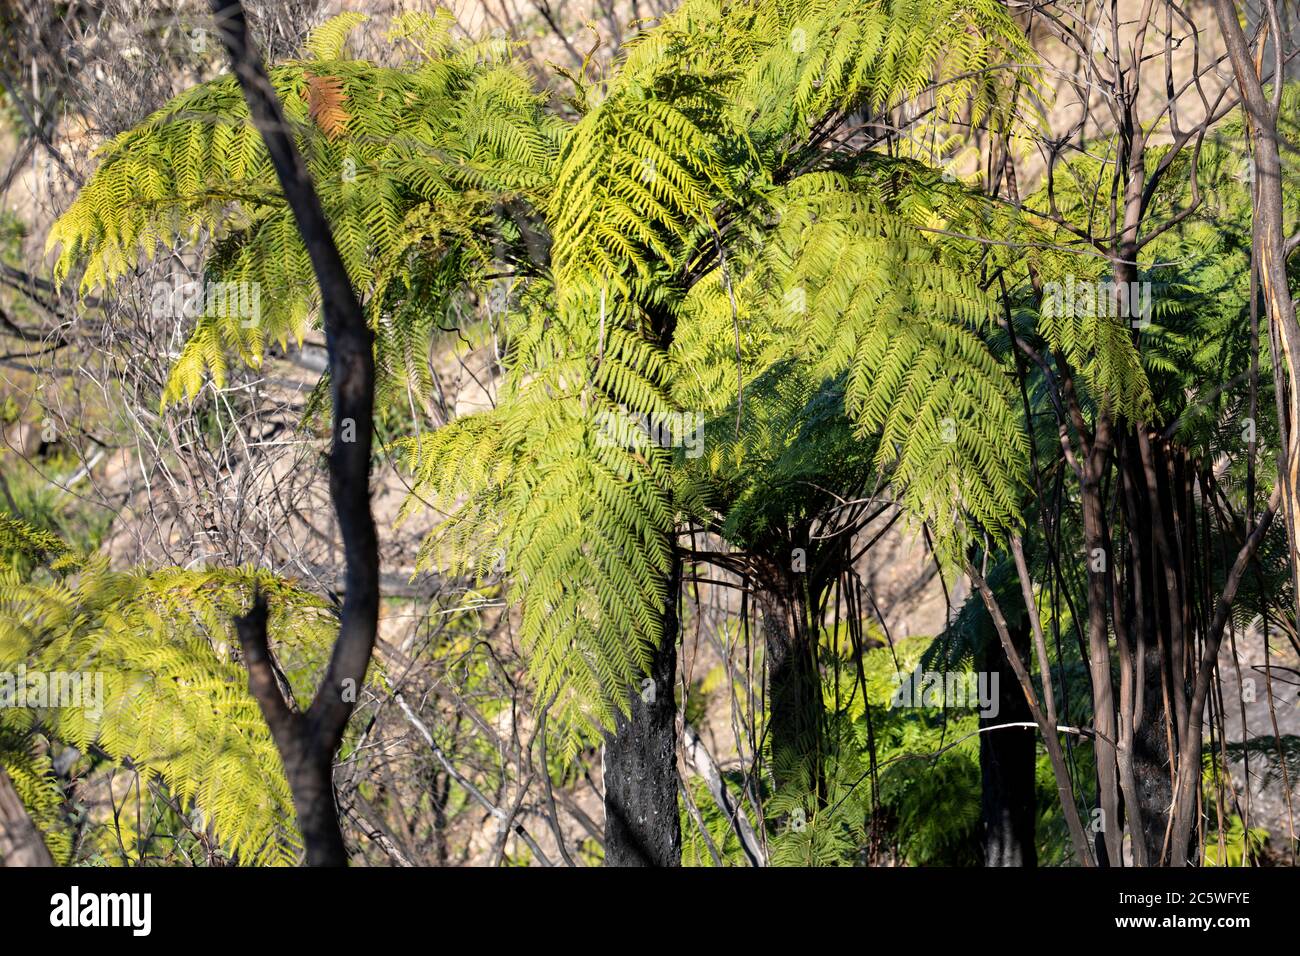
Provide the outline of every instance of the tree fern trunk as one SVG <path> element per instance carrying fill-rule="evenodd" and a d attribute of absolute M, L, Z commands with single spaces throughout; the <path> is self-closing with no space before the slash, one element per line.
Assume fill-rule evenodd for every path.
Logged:
<path fill-rule="evenodd" d="M 823 705 L 815 642 L 815 631 L 811 625 L 808 596 L 803 576 L 785 572 L 781 565 L 771 564 L 753 581 L 754 600 L 761 617 L 760 629 L 764 642 L 768 688 L 769 738 L 774 777 L 778 787 L 797 782 L 800 765 L 807 768 L 809 778 L 819 798 L 823 795 L 823 763 L 821 726 Z"/>
<path fill-rule="evenodd" d="M 617 714 L 615 732 L 607 737 L 604 751 L 605 865 L 669 867 L 681 864 L 681 839 L 676 758 L 676 705 L 674 697 L 677 635 L 679 630 L 678 601 L 682 571 L 680 555 L 675 557 L 668 585 L 668 596 L 664 611 L 662 639 L 640 693 L 632 695 L 630 716 Z"/>
<path fill-rule="evenodd" d="M 1036 731 L 1031 727 L 988 730 L 980 736 L 982 850 L 985 865 L 991 867 L 1033 867 L 1037 865 L 1035 837 L 1036 813 L 1035 773 L 1036 761 Z M 997 713 L 979 720 L 981 730 L 1002 724 L 1032 721 L 1032 715 L 1017 678 L 996 635 L 985 643 L 978 669 L 997 675 Z M 1022 616 L 1012 624 L 1011 635 L 1014 648 L 1023 660 L 1030 660 L 1030 632 L 1027 620 Z"/>
<path fill-rule="evenodd" d="M 1173 798 L 1171 740 L 1169 723 L 1163 697 L 1168 688 L 1161 685 L 1169 678 L 1161 672 L 1165 668 L 1160 645 L 1153 641 L 1146 649 L 1144 667 L 1143 708 L 1136 728 L 1133 757 L 1134 771 L 1142 823 L 1142 833 L 1132 833 L 1132 839 L 1144 841 L 1148 865 L 1159 865 L 1164 854 L 1169 811 Z"/>
<path fill-rule="evenodd" d="M 1183 619 L 1189 608 L 1181 593 L 1193 579 L 1185 547 L 1172 547 L 1181 526 L 1184 540 L 1191 532 L 1196 518 L 1177 489 L 1171 487 L 1171 474 L 1182 469 L 1171 469 L 1167 451 L 1155 443 L 1145 451 L 1155 481 L 1143 481 L 1141 475 L 1125 488 L 1134 502 L 1131 515 L 1130 588 L 1133 592 L 1135 631 L 1138 635 L 1135 656 L 1140 682 L 1134 713 L 1133 768 L 1140 823 L 1131 837 L 1144 847 L 1146 865 L 1160 865 L 1170 852 L 1166 844 L 1173 793 L 1172 775 L 1179 743 L 1179 730 L 1188 706 L 1186 668 L 1192 622 Z"/>

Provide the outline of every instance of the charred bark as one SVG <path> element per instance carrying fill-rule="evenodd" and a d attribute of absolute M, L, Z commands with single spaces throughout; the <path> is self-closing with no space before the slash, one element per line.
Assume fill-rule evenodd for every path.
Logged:
<path fill-rule="evenodd" d="M 997 676 L 996 713 L 979 717 L 980 735 L 982 853 L 986 867 L 1033 867 L 1037 865 L 1035 837 L 1036 817 L 1036 733 L 1033 727 L 988 729 L 999 725 L 1031 722 L 1033 717 L 1016 675 L 996 635 L 990 635 L 977 662 L 978 670 Z M 1022 660 L 1029 660 L 1031 635 L 1027 619 L 1022 615 L 1010 628 L 1012 643 Z"/>
<path fill-rule="evenodd" d="M 811 608 L 813 599 L 812 586 L 803 574 L 788 572 L 777 563 L 767 563 L 753 581 L 754 599 L 761 619 L 760 630 L 764 643 L 768 691 L 768 734 L 774 777 L 778 786 L 796 782 L 801 764 L 807 768 L 818 798 L 824 794 L 822 716 L 823 704 L 816 643 L 816 629 L 812 626 Z"/>
<path fill-rule="evenodd" d="M 606 737 L 604 750 L 605 862 L 607 866 L 673 867 L 681 864 L 681 840 L 676 753 L 676 705 L 674 697 L 679 620 L 678 600 L 682 574 L 681 557 L 676 555 L 669 579 L 661 639 L 640 692 L 632 695 L 629 715 L 617 714 L 614 732 Z"/>
<path fill-rule="evenodd" d="M 294 801 L 309 865 L 344 866 L 348 860 L 340 829 L 332 782 L 332 764 L 365 677 L 376 639 L 379 607 L 379 565 L 377 535 L 370 506 L 369 476 L 374 394 L 374 363 L 371 333 L 344 266 L 303 158 L 292 141 L 280 104 L 251 39 L 239 0 L 210 0 L 219 32 L 255 125 L 260 133 L 308 254 L 320 291 L 330 363 L 333 438 L 329 459 L 330 492 L 339 525 L 345 557 L 345 592 L 339 631 L 323 680 L 307 711 L 297 710 L 280 685 L 267 634 L 267 610 L 264 595 L 256 594 L 252 609 L 236 623 L 251 691 L 261 709 L 283 761 Z"/>

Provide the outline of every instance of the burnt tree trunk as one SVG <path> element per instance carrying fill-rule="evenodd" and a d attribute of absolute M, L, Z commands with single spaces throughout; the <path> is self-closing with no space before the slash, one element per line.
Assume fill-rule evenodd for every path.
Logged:
<path fill-rule="evenodd" d="M 1166 844 L 1173 793 L 1173 771 L 1179 747 L 1179 727 L 1188 702 L 1185 672 L 1191 623 L 1182 594 L 1190 577 L 1185 539 L 1179 546 L 1179 527 L 1187 537 L 1193 517 L 1171 476 L 1183 473 L 1175 453 L 1150 437 L 1139 455 L 1136 431 L 1122 460 L 1126 512 L 1129 526 L 1128 606 L 1131 610 L 1131 632 L 1134 636 L 1135 694 L 1133 719 L 1132 761 L 1137 807 L 1140 824 L 1131 838 L 1140 841 L 1145 865 L 1160 866 L 1170 851 Z"/>
<path fill-rule="evenodd" d="M 824 792 L 822 722 L 823 702 L 816 644 L 816 632 L 811 615 L 812 595 L 816 593 L 806 574 L 788 572 L 781 565 L 772 563 L 765 566 L 753 582 L 755 603 L 761 617 L 760 631 L 764 642 L 768 689 L 769 739 L 774 778 L 778 786 L 796 781 L 800 764 L 806 766 L 819 799 Z"/>
<path fill-rule="evenodd" d="M 1149 865 L 1160 865 L 1164 851 L 1169 812 L 1173 797 L 1171 742 L 1177 744 L 1172 739 L 1163 697 L 1169 677 L 1159 644 L 1153 641 L 1145 649 L 1144 660 L 1140 661 L 1143 668 L 1142 708 L 1135 729 L 1133 756 L 1134 772 L 1141 815 L 1142 833 L 1132 835 L 1135 840 L 1141 838 L 1145 846 Z"/>
<path fill-rule="evenodd" d="M 300 710 L 281 687 L 268 635 L 266 596 L 256 591 L 252 608 L 235 621 L 252 694 L 259 704 L 284 765 L 310 866 L 345 866 L 348 858 L 340 828 L 332 781 L 333 762 L 364 680 L 376 639 L 380 598 L 377 533 L 370 507 L 369 476 L 373 426 L 374 378 L 373 338 L 337 248 L 306 165 L 290 135 L 279 100 L 252 42 L 240 0 L 210 0 L 218 29 L 254 124 L 260 133 L 313 268 L 320 292 L 329 358 L 333 435 L 329 460 L 330 494 L 338 521 L 345 559 L 345 583 L 339 630 L 324 677 L 308 709 Z"/>
<path fill-rule="evenodd" d="M 676 757 L 676 705 L 674 697 L 676 666 L 676 644 L 679 627 L 678 600 L 682 574 L 681 556 L 675 556 L 669 581 L 661 641 L 640 692 L 632 695 L 629 715 L 617 714 L 614 733 L 607 735 L 604 749 L 605 859 L 606 866 L 672 867 L 681 864 L 681 838 Z"/>
<path fill-rule="evenodd" d="M 1036 730 L 1031 727 L 987 730 L 980 737 L 982 851 L 985 867 L 1033 867 L 1037 865 L 1035 837 L 1036 817 Z M 980 730 L 1008 723 L 1032 722 L 1032 714 L 1016 675 L 996 635 L 985 641 L 978 669 L 997 677 L 996 713 L 978 718 Z M 1012 643 L 1021 660 L 1030 660 L 1031 635 L 1027 619 L 1023 615 L 1009 624 Z"/>

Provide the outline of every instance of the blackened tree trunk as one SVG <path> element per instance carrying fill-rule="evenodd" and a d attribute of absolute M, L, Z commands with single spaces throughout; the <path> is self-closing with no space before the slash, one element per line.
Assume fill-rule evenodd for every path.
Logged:
<path fill-rule="evenodd" d="M 1143 668 L 1142 708 L 1135 729 L 1133 756 L 1134 772 L 1141 814 L 1142 834 L 1133 833 L 1133 840 L 1141 839 L 1145 845 L 1147 865 L 1160 865 L 1165 852 L 1165 839 L 1173 793 L 1171 745 L 1176 746 L 1176 741 L 1172 740 L 1164 700 L 1168 687 L 1167 663 L 1161 653 L 1163 642 L 1152 641 L 1145 649 Z"/>
<path fill-rule="evenodd" d="M 1129 631 L 1134 635 L 1135 691 L 1133 710 L 1132 770 L 1138 812 L 1128 816 L 1141 822 L 1133 828 L 1135 861 L 1148 866 L 1160 866 L 1169 852 L 1166 842 L 1173 791 L 1173 768 L 1178 750 L 1178 726 L 1187 705 L 1186 682 L 1181 676 L 1185 665 L 1190 621 L 1185 621 L 1186 603 L 1182 598 L 1184 582 L 1192 580 L 1186 547 L 1173 547 L 1180 524 L 1185 538 L 1190 532 L 1195 515 L 1180 503 L 1187 501 L 1180 489 L 1171 486 L 1173 474 L 1183 474 L 1173 452 L 1149 438 L 1145 449 L 1140 447 L 1138 434 L 1134 431 L 1122 458 L 1125 504 L 1129 527 L 1128 594 L 1131 621 Z"/>
<path fill-rule="evenodd" d="M 981 830 L 985 867 L 1033 867 L 1037 865 L 1035 837 L 1036 811 L 1036 730 L 1032 727 L 989 730 L 980 734 L 981 794 Z M 996 713 L 979 716 L 980 730 L 1009 723 L 1032 722 L 1032 715 L 1017 678 L 995 633 L 984 644 L 978 669 L 996 677 Z M 1027 619 L 1023 616 L 1011 622 L 1010 633 L 1015 650 L 1023 660 L 1030 660 L 1031 635 Z"/>
<path fill-rule="evenodd" d="M 761 618 L 760 629 L 764 642 L 768 688 L 769 736 L 774 778 L 778 786 L 797 781 L 800 764 L 807 768 L 810 779 L 820 798 L 823 790 L 822 692 L 816 645 L 816 631 L 811 618 L 811 594 L 813 587 L 805 574 L 786 571 L 781 565 L 773 563 L 765 566 L 753 582 L 755 603 Z"/>
<path fill-rule="evenodd" d="M 333 440 L 329 457 L 330 492 L 344 548 L 345 590 L 339 632 L 325 674 L 307 711 L 302 711 L 282 692 L 268 636 L 266 595 L 256 592 L 251 610 L 235 621 L 252 694 L 260 706 L 285 767 L 309 865 L 342 867 L 348 859 L 335 804 L 332 776 L 333 762 L 365 678 L 377 635 L 380 595 L 377 533 L 370 506 L 369 478 L 374 394 L 373 338 L 337 248 L 306 165 L 290 136 L 280 103 L 253 44 L 240 0 L 210 0 L 221 38 L 311 262 L 320 291 L 330 367 Z"/>
<path fill-rule="evenodd" d="M 639 692 L 632 695 L 629 715 L 617 714 L 614 734 L 607 736 L 604 750 L 605 862 L 607 866 L 638 866 L 667 867 L 681 865 L 681 841 L 676 754 L 676 707 L 674 694 L 679 623 L 678 600 L 682 574 L 681 558 L 676 556 L 669 580 L 661 643 L 652 660 L 650 671 Z"/>

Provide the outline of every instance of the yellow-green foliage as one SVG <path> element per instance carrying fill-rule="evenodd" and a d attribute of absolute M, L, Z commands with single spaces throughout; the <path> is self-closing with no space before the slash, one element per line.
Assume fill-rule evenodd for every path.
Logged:
<path fill-rule="evenodd" d="M 619 401 L 638 408 L 654 393 L 655 356 L 652 349 L 623 332 L 611 333 L 602 366 L 589 381 L 584 358 L 551 355 L 536 375 L 517 382 L 511 398 L 490 412 L 462 419 L 436 432 L 406 441 L 403 456 L 415 475 L 413 506 L 424 499 L 443 507 L 459 506 L 426 547 L 425 559 L 432 558 L 440 541 L 452 545 L 446 564 L 483 573 L 496 564 L 509 571 L 512 597 L 523 604 L 520 638 L 541 699 L 557 695 L 556 723 L 571 749 L 592 725 L 609 725 L 623 692 L 644 669 L 650 648 L 659 638 L 659 613 L 665 599 L 662 581 L 668 558 L 664 533 L 673 522 L 663 489 L 668 485 L 665 457 L 659 449 L 622 447 L 602 430 L 601 413 L 617 414 Z"/>
<path fill-rule="evenodd" d="M 55 534 L 35 527 L 0 510 L 0 567 L 28 567 L 31 563 L 48 557 L 62 555 L 68 550 L 63 541 Z"/>
<path fill-rule="evenodd" d="M 1129 318 L 1088 310 L 1056 308 L 1047 301 L 1037 315 L 1037 330 L 1056 352 L 1062 355 L 1079 374 L 1081 383 L 1098 402 L 1116 413 L 1138 418 L 1150 415 L 1152 408 L 1150 387 L 1142 367 L 1142 360 Z M 1032 267 L 1041 283 L 1096 282 L 1111 279 L 1111 263 L 1079 240 L 1070 230 L 1026 216 L 1021 235 L 1027 244 L 1022 265 Z M 1053 198 L 1061 214 L 1078 228 L 1097 227 L 1101 197 L 1108 195 L 1114 162 L 1082 155 L 1056 168 Z M 1048 207 L 1045 189 L 1028 201 L 1030 208 Z"/>
<path fill-rule="evenodd" d="M 660 636 L 671 535 L 686 501 L 665 448 L 611 439 L 610 418 L 688 410 L 673 382 L 692 362 L 669 352 L 674 334 L 704 314 L 685 297 L 714 295 L 707 338 L 744 312 L 770 355 L 808 357 L 817 376 L 849 373 L 848 410 L 862 432 L 884 431 L 878 451 L 913 510 L 943 533 L 973 522 L 995 531 L 1010 524 L 1022 449 L 1005 385 L 979 336 L 990 310 L 970 268 L 942 268 L 939 242 L 914 228 L 946 224 L 942 203 L 930 203 L 829 169 L 843 163 L 827 134 L 848 118 L 920 98 L 932 109 L 920 125 L 946 143 L 951 120 L 1010 125 L 1010 92 L 1030 49 L 1001 3 L 963 0 L 689 0 L 659 26 L 640 35 L 602 87 L 578 80 L 579 119 L 571 126 L 547 111 L 503 46 L 454 44 L 446 16 L 402 18 L 393 32 L 421 58 L 399 69 L 340 59 L 352 20 L 331 22 L 309 43 L 317 58 L 272 70 L 352 277 L 376 326 L 380 380 L 421 388 L 423 358 L 454 294 L 483 293 L 489 269 L 510 272 L 504 319 L 507 377 L 495 408 L 404 442 L 403 458 L 416 475 L 415 495 L 453 512 L 426 546 L 426 561 L 451 544 L 457 567 L 502 569 L 523 612 L 521 637 L 540 698 L 559 696 L 553 718 L 574 746 L 580 732 L 609 723 Z M 304 255 L 232 79 L 225 77 L 192 90 L 106 148 L 101 168 L 50 237 L 63 245 L 59 273 L 86 261 L 83 288 L 106 282 L 159 243 L 211 231 L 217 239 L 207 272 L 218 280 L 263 282 L 265 313 L 256 328 L 204 316 L 174 372 L 167 397 L 196 392 L 205 368 L 220 376 L 227 351 L 258 363 L 265 339 L 300 336 L 316 302 Z M 783 319 L 773 303 L 800 281 L 807 284 L 808 316 Z M 941 443 L 945 419 L 955 419 L 955 441 Z M 719 407 L 720 392 L 693 407 Z"/>
<path fill-rule="evenodd" d="M 56 865 L 65 865 L 70 862 L 72 854 L 72 838 L 63 816 L 63 793 L 54 777 L 53 765 L 48 755 L 40 752 L 25 739 L 7 732 L 4 719 L 0 719 L 0 765 L 12 780 L 15 790 L 32 820 L 38 829 Z"/>
<path fill-rule="evenodd" d="M 1249 365 L 1242 346 L 1249 308 L 1251 185 L 1249 139 L 1235 111 L 1195 147 L 1174 151 L 1166 144 L 1149 145 L 1145 159 L 1149 186 L 1142 238 L 1150 237 L 1137 256 L 1137 278 L 1151 289 L 1151 325 L 1135 332 L 1128 317 L 1096 313 L 1095 308 L 1062 312 L 1046 303 L 1019 308 L 1014 320 L 1044 340 L 1050 352 L 1063 356 L 1073 369 L 1085 412 L 1101 407 L 1132 419 L 1164 423 L 1180 419 L 1181 437 L 1192 445 L 1208 441 L 1207 429 L 1217 424 L 1211 415 L 1239 398 L 1239 390 L 1224 386 Z M 1109 214 L 1115 158 L 1122 146 L 1115 136 L 1089 141 L 1087 149 L 1057 165 L 1050 195 L 1046 184 L 1026 200 L 1026 209 L 1054 210 L 1069 226 L 1027 213 L 1015 224 L 1014 235 L 1025 243 L 1010 270 L 1012 292 L 1029 290 L 1031 269 L 1038 284 L 1112 280 L 1112 265 L 1084 235 L 1103 236 L 1110 231 Z M 1283 206 L 1289 222 L 1300 218 L 1300 160 L 1288 152 L 1284 157 Z M 1300 127 L 1300 84 L 1282 90 L 1279 126 L 1292 134 Z M 1203 408 L 1191 415 L 1185 414 L 1198 392 L 1205 395 Z M 1228 420 L 1222 434 L 1241 434 L 1238 420 Z"/>
<path fill-rule="evenodd" d="M 1205 842 L 1205 865 L 1213 867 L 1235 867 L 1255 865 L 1268 843 L 1270 834 L 1267 828 L 1261 827 L 1246 828 L 1240 816 L 1234 813 L 1228 820 L 1224 831 L 1213 831 L 1207 834 Z"/>
<path fill-rule="evenodd" d="M 518 68 L 477 45 L 453 43 L 450 15 L 445 12 L 433 17 L 409 15 L 397 19 L 389 36 L 420 51 L 421 58 L 395 69 L 337 57 L 357 15 L 345 15 L 322 26 L 310 44 L 318 58 L 276 66 L 270 75 L 332 227 L 341 255 L 380 339 L 380 388 L 428 390 L 428 347 L 451 290 L 482 273 L 492 260 L 498 206 L 519 199 L 536 200 L 544 189 L 564 124 L 547 114 Z M 230 352 L 259 365 L 268 341 L 300 340 L 315 320 L 319 297 L 310 264 L 258 131 L 252 125 L 235 78 L 227 75 L 191 89 L 101 149 L 98 169 L 48 235 L 48 247 L 61 246 L 54 273 L 60 280 L 80 264 L 82 292 L 109 284 L 158 251 L 209 236 L 216 242 L 204 276 L 211 283 L 257 283 L 262 311 L 256 322 L 220 305 L 204 310 L 173 370 L 165 399 L 196 395 L 207 371 L 222 385 Z"/>
<path fill-rule="evenodd" d="M 892 482 L 913 516 L 927 522 L 941 543 L 957 545 L 970 522 L 997 534 L 1016 523 L 1027 455 L 1014 392 L 1003 367 L 981 337 L 993 324 L 994 304 L 979 282 L 977 259 L 970 252 L 921 230 L 936 223 L 950 224 L 959 210 L 960 190 L 941 186 L 933 175 L 918 178 L 915 168 L 889 163 L 853 176 L 830 172 L 805 174 L 769 195 L 777 221 L 750 256 L 742 255 L 710 274 L 691 292 L 676 345 L 680 402 L 712 410 L 737 402 L 733 326 L 743 323 L 746 369 L 761 371 L 775 361 L 800 358 L 816 374 L 830 378 L 845 375 L 846 409 L 859 435 L 877 437 L 875 464 Z"/>
<path fill-rule="evenodd" d="M 289 681 L 306 692 L 333 640 L 336 624 L 325 602 L 264 572 L 165 568 L 154 571 L 113 572 L 102 558 L 82 560 L 66 555 L 26 579 L 13 566 L 0 571 L 0 671 L 15 675 L 20 670 L 82 675 L 82 706 L 33 706 L 0 708 L 0 729 L 19 740 L 37 730 L 85 752 L 92 744 L 147 779 L 160 776 L 174 797 L 198 809 L 223 847 L 246 864 L 292 863 L 300 850 L 290 796 L 280 761 L 259 708 L 247 689 L 247 674 L 231 653 L 238 645 L 231 620 L 245 608 L 254 585 L 270 595 L 271 632 Z M 40 797 L 39 779 L 49 780 L 47 760 L 8 751 L 3 756 L 33 812 L 49 814 L 51 796 Z M 53 826 L 53 850 L 66 856 L 66 835 Z"/>

